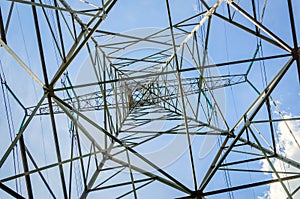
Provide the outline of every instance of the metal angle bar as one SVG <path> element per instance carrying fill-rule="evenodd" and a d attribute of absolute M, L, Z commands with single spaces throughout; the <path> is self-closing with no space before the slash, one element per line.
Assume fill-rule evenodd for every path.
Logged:
<path fill-rule="evenodd" d="M 275 132 L 272 121 L 272 116 L 271 111 L 270 100 L 268 96 L 266 103 L 268 116 L 268 117 L 270 121 L 269 123 L 271 134 L 272 139 L 272 143 L 275 154 L 277 153 L 276 147 Z"/>
<path fill-rule="evenodd" d="M 260 160 L 264 160 L 266 158 L 264 157 L 261 157 L 257 158 L 248 158 L 244 160 L 237 161 L 231 162 L 227 162 L 223 164 L 220 165 L 220 167 L 224 167 L 223 166 L 225 167 L 233 165 L 243 164 L 244 163 L 256 161 Z M 272 158 L 276 156 L 272 155 L 270 156 L 269 154 L 269 158 Z"/>
<path fill-rule="evenodd" d="M 129 155 L 128 150 L 126 150 L 127 161 L 129 166 L 128 168 L 130 172 L 130 177 L 132 186 L 132 190 L 134 194 L 134 198 L 137 199 L 137 196 L 135 183 L 137 183 L 141 181 L 139 180 L 134 180 L 134 177 L 132 171 L 131 163 Z"/>
<path fill-rule="evenodd" d="M 294 49 L 297 49 L 298 48 L 298 44 L 296 30 L 294 15 L 293 11 L 293 7 L 292 2 L 291 0 L 287 0 L 288 4 L 289 14 L 290 22 L 292 33 L 293 41 L 294 45 Z"/>
<path fill-rule="evenodd" d="M 29 170 L 29 169 L 26 153 L 26 147 L 24 141 L 24 139 L 23 134 L 20 138 L 20 147 L 22 159 L 23 166 L 24 172 L 28 172 Z M 28 198 L 33 198 L 33 194 L 31 180 L 30 175 L 26 175 L 25 178 L 26 186 L 27 190 Z"/>
<path fill-rule="evenodd" d="M 117 86 L 116 84 L 118 83 L 113 83 L 112 86 L 113 91 L 114 95 L 114 98 L 116 102 L 116 107 L 115 111 L 116 110 L 115 114 L 116 128 L 116 129 L 120 129 L 119 126 L 119 122 L 121 122 L 121 119 L 120 121 L 118 115 L 119 115 L 121 111 L 120 110 L 118 99 L 119 96 L 120 98 L 120 94 L 118 97 L 117 92 Z M 115 69 L 115 76 L 117 76 L 117 73 Z M 118 136 L 118 133 L 120 132 L 117 132 L 116 136 Z"/>
<path fill-rule="evenodd" d="M 2 39 L 4 43 L 7 44 L 6 37 L 6 32 L 4 28 L 4 25 L 2 15 L 2 11 L 0 6 L 0 29 L 1 41 Z"/>
<path fill-rule="evenodd" d="M 118 57 L 108 56 L 108 58 L 116 60 L 120 60 L 125 61 L 123 60 L 130 61 L 134 61 L 132 62 L 126 62 L 130 64 L 129 65 L 135 62 L 139 62 L 152 63 L 162 64 L 166 62 L 162 61 L 152 60 L 143 59 L 145 58 L 140 59 L 130 58 L 122 57 Z M 118 62 L 118 64 L 124 64 L 119 62 Z M 145 70 L 140 70 L 140 72 L 144 71 Z M 130 71 L 132 71 L 131 69 Z"/>
<path fill-rule="evenodd" d="M 11 143 L 9 147 L 6 151 L 2 157 L 0 161 L 0 168 L 1 168 L 3 164 L 9 155 L 10 153 L 13 149 L 23 134 L 25 130 L 31 121 L 37 111 L 46 97 L 46 95 L 44 95 L 40 100 L 37 105 L 34 109 L 29 117 L 24 124 L 20 129 L 17 135 L 13 141 Z"/>
<path fill-rule="evenodd" d="M 226 8 L 227 6 L 227 11 L 229 20 L 232 20 L 231 11 L 230 12 L 230 7 L 227 3 Z M 233 14 L 234 14 L 234 13 L 233 12 Z"/>
<path fill-rule="evenodd" d="M 186 27 L 193 26 L 197 25 L 199 23 L 191 23 L 187 24 L 180 25 L 176 26 L 174 25 L 172 26 L 178 30 L 180 30 L 180 31 L 188 34 L 189 32 L 188 31 L 183 29 L 182 27 Z"/>
<path fill-rule="evenodd" d="M 134 133 L 134 134 L 126 136 L 126 138 L 119 139 L 122 141 L 127 143 L 132 142 L 135 140 L 140 143 L 139 139 L 140 140 L 145 139 L 145 138 L 149 138 L 150 136 L 150 138 L 154 136 L 155 135 L 150 135 L 138 136 L 134 136 L 140 134 L 138 133 Z M 156 134 L 160 134 L 159 132 Z M 125 132 L 126 134 L 128 133 L 126 132 Z"/>
<path fill-rule="evenodd" d="M 250 114 L 248 118 L 249 121 L 251 121 L 263 105 L 266 99 L 272 92 L 283 77 L 292 64 L 293 62 L 293 58 L 292 58 L 288 60 L 288 61 L 273 79 L 266 88 L 254 102 L 246 112 L 244 115 L 246 115 Z M 235 143 L 239 140 L 247 127 L 245 124 L 238 133 L 228 148 L 225 152 L 220 159 L 217 157 L 215 158 L 215 162 L 211 165 L 211 169 L 207 172 L 207 175 L 198 189 L 202 192 L 207 185 L 218 169 L 218 168 L 222 163 L 230 152 L 230 150 L 234 147 Z M 243 122 L 244 118 L 242 117 L 232 129 L 231 132 L 235 132 L 233 131 Z M 225 143 L 229 140 L 227 139 L 222 143 Z M 222 151 L 222 147 L 221 149 L 218 151 Z M 251 110 L 254 109 L 253 111 Z"/>
<path fill-rule="evenodd" d="M 255 156 L 263 156 L 261 154 L 249 152 L 248 151 L 244 151 L 231 149 L 231 153 L 232 152 L 244 154 Z"/>
<path fill-rule="evenodd" d="M 150 134 L 159 133 L 163 135 L 174 135 L 172 134 L 181 135 L 186 135 L 186 132 L 170 131 L 154 132 L 156 131 L 124 131 L 124 133 L 131 133 L 136 134 L 134 133 L 145 134 Z M 190 135 L 228 135 L 228 134 L 224 132 L 225 133 L 217 133 L 213 131 L 202 132 L 198 132 L 198 131 L 193 132 L 189 131 Z M 137 138 L 133 138 L 131 139 L 135 139 Z M 144 135 L 143 137 L 145 137 Z"/>
<path fill-rule="evenodd" d="M 256 1 L 252 0 L 252 10 L 254 18 L 254 20 L 258 21 L 257 18 L 256 7 L 255 2 Z M 259 33 L 259 30 L 257 26 L 255 26 L 256 33 Z"/>
<path fill-rule="evenodd" d="M 107 100 L 106 93 L 107 95 L 106 91 L 107 92 L 106 84 L 102 85 L 99 85 L 99 86 L 102 91 L 103 98 L 104 104 L 104 112 L 103 110 L 104 118 L 104 128 L 107 129 L 107 120 L 109 120 L 110 119 L 110 114 L 109 109 L 107 105 Z M 106 81 L 106 72 L 107 68 L 105 60 L 105 56 L 103 53 L 103 59 L 104 57 L 103 63 L 104 61 L 103 66 L 103 80 Z M 105 148 L 107 148 L 107 137 L 105 134 Z M 99 75 L 100 77 L 98 77 L 98 74 L 97 77 L 98 78 L 100 78 L 101 80 L 101 75 Z M 100 74 L 100 70 L 99 68 L 99 72 Z M 98 52 L 97 50 L 96 52 Z M 102 87 L 103 85 L 103 89 Z M 108 116 L 109 118 L 107 118 Z M 117 102 L 116 103 L 117 105 Z"/>
<path fill-rule="evenodd" d="M 265 120 L 256 120 L 250 122 L 252 123 L 259 123 L 274 122 L 289 121 L 295 121 L 300 120 L 300 117 L 294 117 L 292 118 L 283 118 L 279 119 Z"/>
<path fill-rule="evenodd" d="M 124 166 L 120 165 L 121 166 L 117 166 L 106 168 L 101 169 L 101 171 L 115 170 L 116 169 L 124 168 Z M 95 187 L 97 187 L 96 185 Z"/>
<path fill-rule="evenodd" d="M 25 199 L 25 197 L 21 196 L 21 195 L 10 188 L 2 183 L 1 181 L 0 183 L 0 187 L 1 189 L 9 194 L 14 197 L 20 199 Z"/>
<path fill-rule="evenodd" d="M 11 2 L 11 6 L 10 7 L 9 12 L 6 23 L 5 28 L 5 32 L 8 32 L 8 30 L 10 23 L 11 18 L 14 6 L 14 2 Z"/>
<path fill-rule="evenodd" d="M 72 196 L 72 188 L 71 184 L 73 176 L 73 162 L 72 160 L 69 164 L 69 184 L 68 193 L 70 199 Z M 70 131 L 68 132 L 71 134 L 71 145 L 70 149 L 71 147 L 70 152 L 71 150 L 70 159 L 74 158 L 73 157 L 74 149 L 74 136 L 72 132 L 70 133 Z"/>
<path fill-rule="evenodd" d="M 42 82 L 31 70 L 23 61 L 19 58 L 9 46 L 7 46 L 5 42 L 1 39 L 0 40 L 0 45 L 2 45 L 11 56 L 19 63 L 32 78 L 33 78 L 42 88 L 44 84 Z"/>
<path fill-rule="evenodd" d="M 272 171 L 260 170 L 249 169 L 245 169 L 229 168 L 220 168 L 220 170 L 236 171 L 239 172 L 250 172 L 263 173 L 267 173 L 272 174 L 276 172 Z M 279 171 L 275 171 L 279 174 L 284 174 L 288 175 L 286 174 L 292 175 L 290 174 L 296 175 L 300 175 L 300 173 L 298 172 L 293 172 Z"/>

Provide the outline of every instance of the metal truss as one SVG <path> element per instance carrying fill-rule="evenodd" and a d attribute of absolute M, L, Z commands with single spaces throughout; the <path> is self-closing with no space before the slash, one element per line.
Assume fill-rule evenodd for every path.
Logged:
<path fill-rule="evenodd" d="M 295 150 L 300 150 L 297 132 L 291 127 L 291 123 L 300 121 L 298 116 L 285 117 L 276 99 L 287 92 L 283 85 L 291 84 L 298 85 L 300 78 L 300 61 L 294 5 L 298 2 L 290 0 L 278 2 L 259 1 L 205 0 L 187 1 L 192 10 L 197 6 L 197 11 L 191 12 L 179 8 L 181 3 L 167 0 L 159 3 L 155 9 L 163 8 L 164 12 L 160 17 L 166 26 L 159 28 L 146 28 L 154 25 L 145 12 L 140 17 L 146 21 L 142 27 L 138 25 L 134 31 L 120 31 L 121 24 L 137 5 L 116 0 L 53 0 L 13 0 L 1 2 L 0 23 L 1 80 L 4 105 L 1 109 L 2 136 L 0 158 L 0 197 L 31 198 L 47 197 L 52 198 L 167 198 L 206 198 L 215 197 L 226 198 L 257 197 L 267 191 L 269 186 L 277 183 L 288 198 L 292 198 L 299 194 L 299 187 L 293 188 L 289 184 L 300 178 L 300 161 L 282 149 L 277 128 L 280 123 L 289 131 Z M 281 14 L 283 34 L 279 33 L 271 20 L 279 3 L 285 9 Z M 117 13 L 125 13 L 129 10 L 123 21 Z M 269 165 L 269 170 L 262 170 L 262 163 Z M 282 165 L 280 170 L 276 164 Z"/>

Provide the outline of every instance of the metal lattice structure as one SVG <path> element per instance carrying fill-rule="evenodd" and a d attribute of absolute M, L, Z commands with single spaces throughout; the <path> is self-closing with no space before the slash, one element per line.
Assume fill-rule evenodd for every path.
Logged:
<path fill-rule="evenodd" d="M 274 1 L 193 0 L 180 2 L 174 1 L 62 0 L 13 0 L 1 2 L 0 28 L 1 34 L 0 47 L 2 95 L 1 103 L 0 197 L 33 198 L 190 198 L 256 198 L 267 192 L 272 184 L 279 185 L 279 191 L 289 198 L 297 197 L 299 193 L 300 163 L 296 155 L 290 151 L 300 152 L 299 130 L 293 127 L 299 122 L 299 94 L 292 103 L 286 99 L 299 91 L 300 65 L 297 24 L 299 20 L 299 4 L 296 0 Z M 280 108 L 292 108 L 289 118 Z M 291 138 L 283 143 L 283 134 Z"/>

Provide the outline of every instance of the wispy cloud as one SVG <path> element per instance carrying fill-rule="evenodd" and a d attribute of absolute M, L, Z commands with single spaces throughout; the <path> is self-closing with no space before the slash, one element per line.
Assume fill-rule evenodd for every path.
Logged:
<path fill-rule="evenodd" d="M 283 122 L 283 121 L 278 123 L 277 129 L 278 135 L 278 143 L 277 148 L 278 146 L 282 155 L 299 162 L 300 160 L 300 150 L 295 140 L 300 141 L 300 121 L 291 121 Z M 271 183 L 268 191 L 264 193 L 264 195 L 258 197 L 258 199 L 279 199 L 286 198 L 287 196 L 281 184 L 279 183 Z M 294 172 L 297 170 L 296 169 L 283 163 L 283 162 L 277 159 L 273 163 L 274 167 L 279 171 L 283 171 Z M 296 189 L 297 189 L 300 184 L 300 180 L 294 180 L 289 182 L 285 181 L 284 183 L 291 193 Z M 267 161 L 262 161 L 262 170 L 267 171 L 271 169 Z M 293 198 L 300 198 L 300 193 L 299 191 L 293 195 Z M 272 179 L 277 179 L 276 175 L 272 174 Z M 291 118 L 291 115 L 285 115 L 284 118 Z M 284 174 L 279 176 L 284 177 Z"/>

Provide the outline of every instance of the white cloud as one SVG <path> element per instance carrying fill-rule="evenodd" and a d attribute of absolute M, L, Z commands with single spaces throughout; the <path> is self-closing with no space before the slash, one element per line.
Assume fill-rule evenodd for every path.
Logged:
<path fill-rule="evenodd" d="M 295 139 L 300 143 L 300 121 L 289 121 L 285 122 L 278 122 L 278 138 L 279 142 L 277 146 L 282 154 L 282 155 L 287 157 L 300 163 L 300 150 L 295 140 Z M 286 198 L 287 196 L 281 184 L 279 183 L 271 183 L 269 189 L 269 191 L 265 192 L 263 196 L 259 196 L 258 199 L 279 199 Z M 279 171 L 284 171 L 294 172 L 298 170 L 293 167 L 288 165 L 277 159 L 273 163 L 274 167 Z M 290 193 L 294 191 L 300 184 L 300 180 L 292 180 L 294 181 L 284 182 L 286 186 L 290 191 Z M 266 171 L 270 171 L 271 169 L 267 161 L 262 161 L 262 170 Z M 293 195 L 293 198 L 300 198 L 300 191 Z M 272 179 L 277 179 L 276 175 L 272 174 Z M 290 118 L 290 115 L 285 115 L 284 118 Z M 279 176 L 284 177 L 284 174 Z"/>
<path fill-rule="evenodd" d="M 268 192 L 265 192 L 263 196 L 258 196 L 258 198 L 256 199 L 267 199 L 268 197 Z"/>

